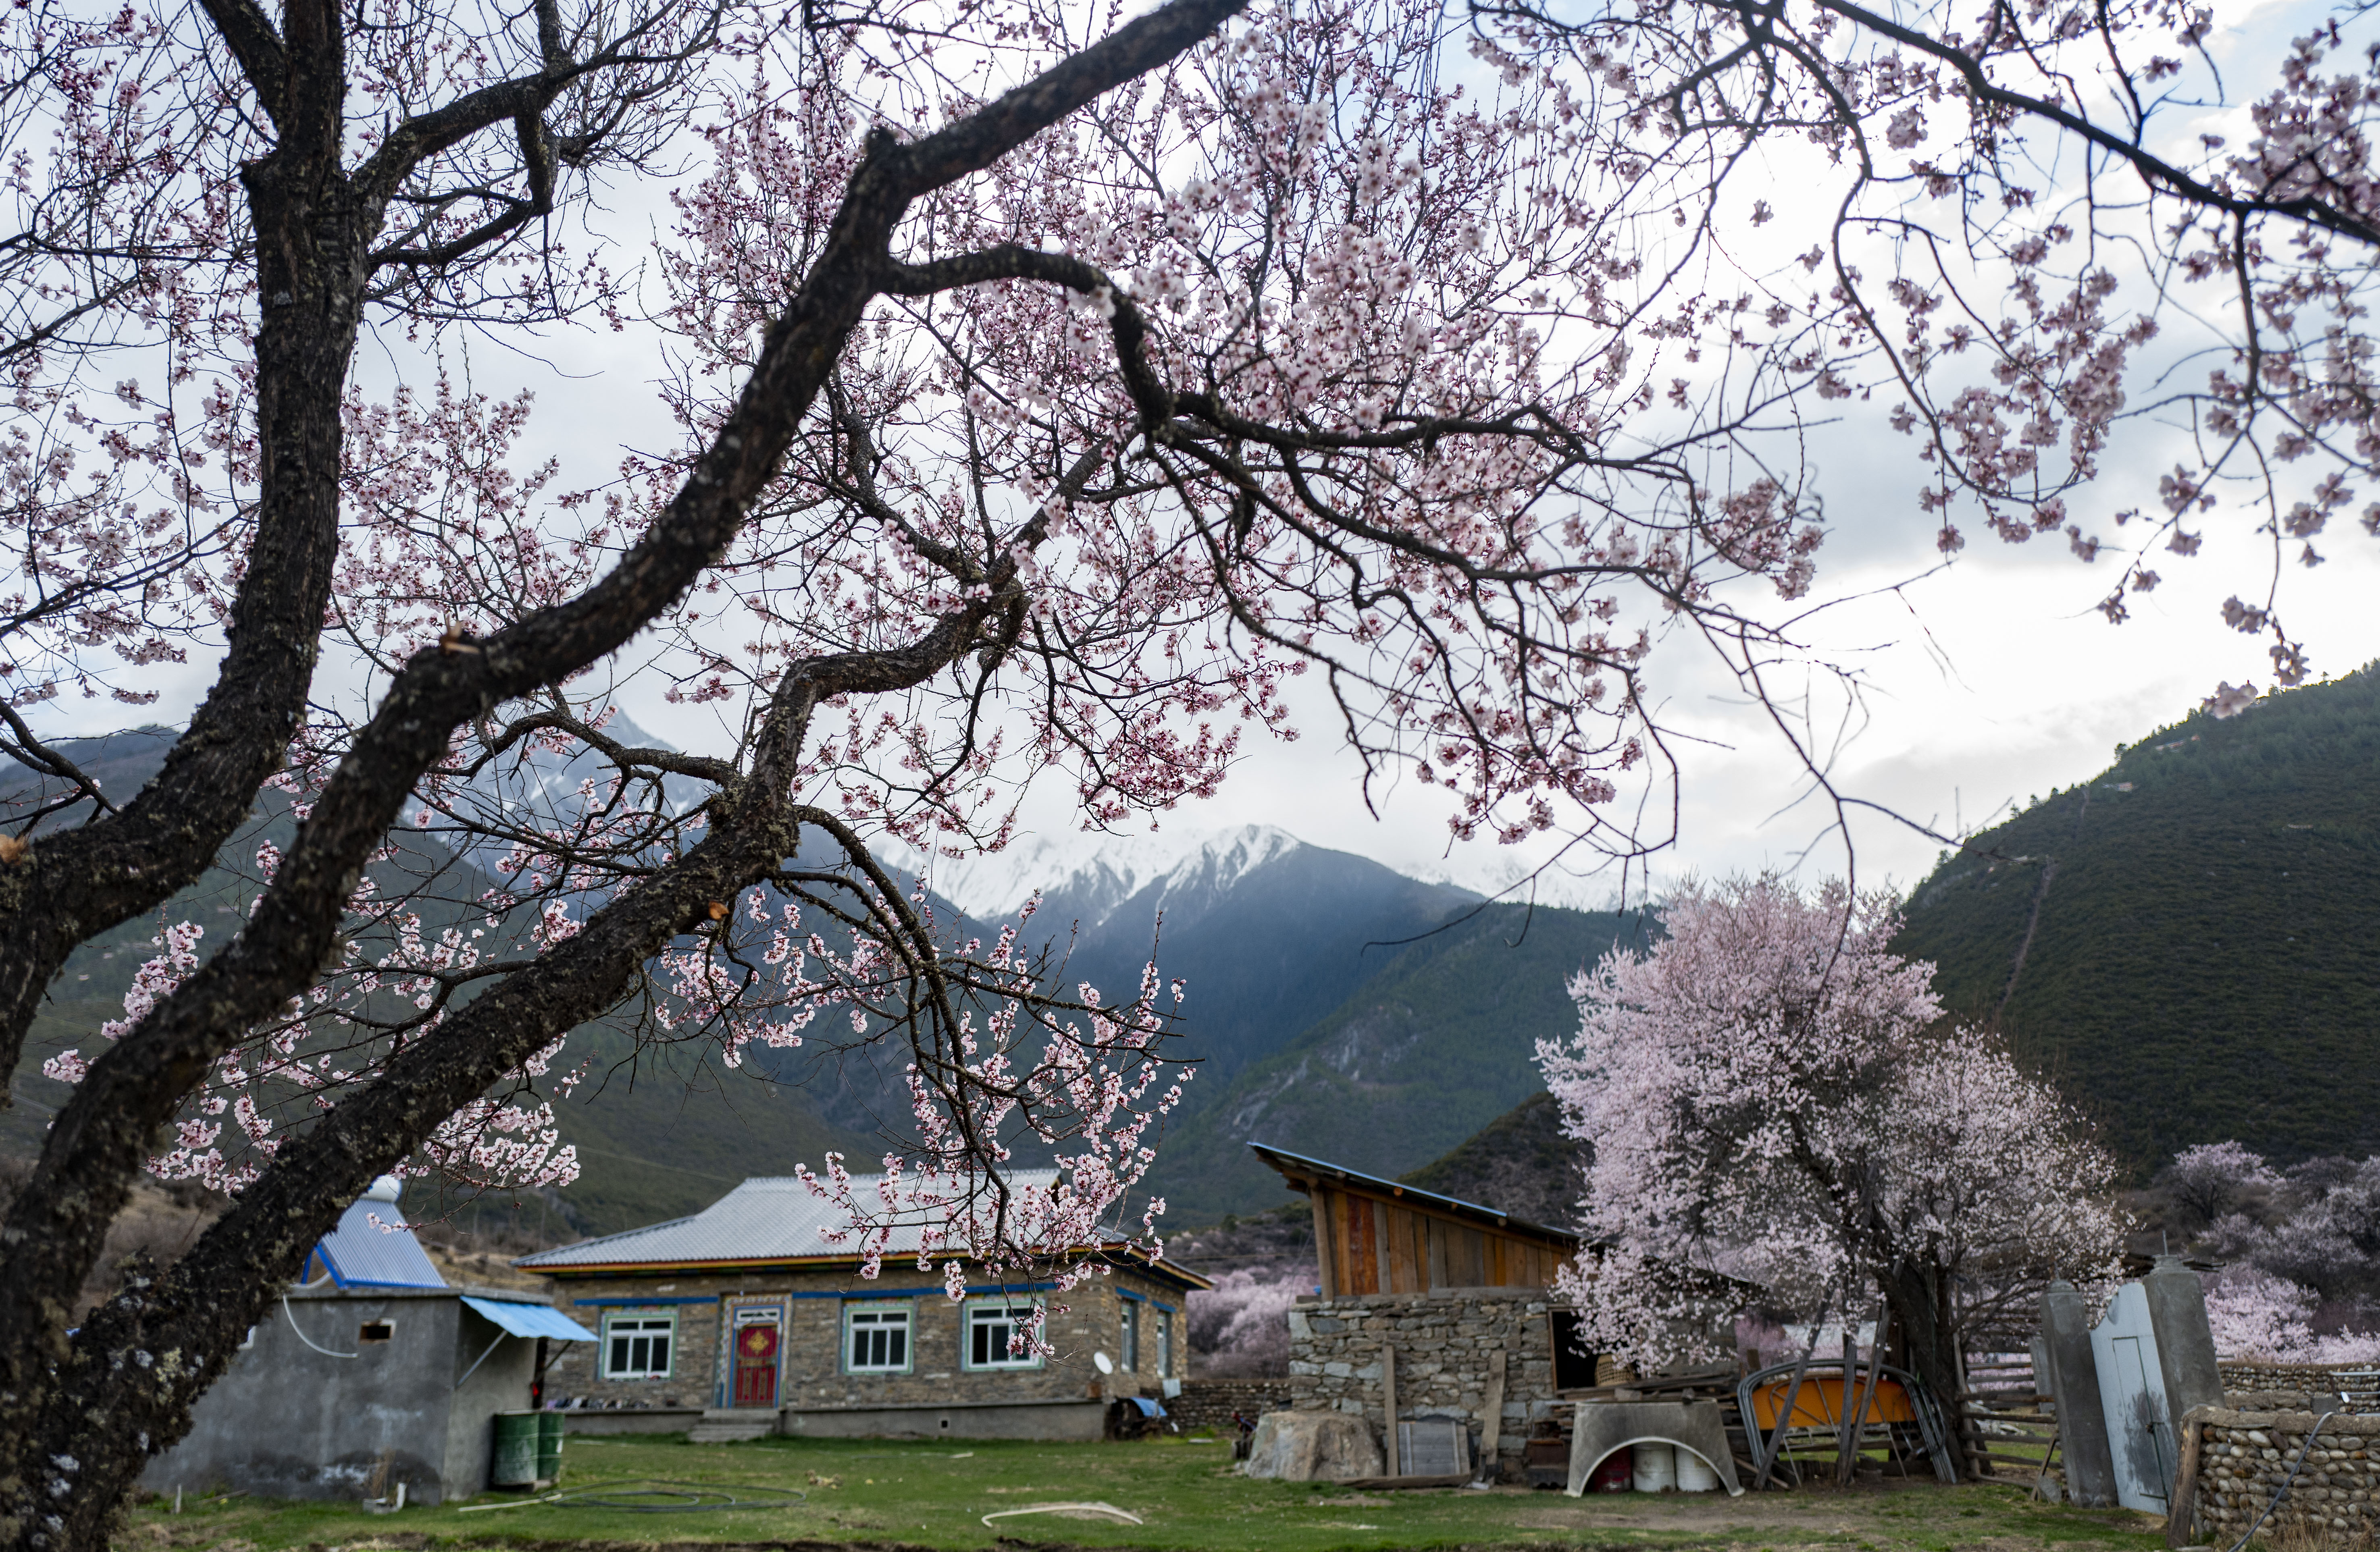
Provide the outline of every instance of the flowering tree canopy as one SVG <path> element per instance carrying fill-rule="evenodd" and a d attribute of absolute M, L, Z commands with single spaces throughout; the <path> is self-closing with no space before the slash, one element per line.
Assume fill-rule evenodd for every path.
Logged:
<path fill-rule="evenodd" d="M 1289 1311 L 1298 1298 L 1309 1295 L 1318 1285 L 1315 1268 L 1308 1265 L 1281 1268 L 1240 1267 L 1220 1275 L 1211 1290 L 1194 1291 L 1186 1299 L 1186 1338 L 1200 1377 L 1287 1376 L 1290 1360 Z"/>
<path fill-rule="evenodd" d="M 1540 1044 L 1540 1060 L 1570 1134 L 1592 1150 L 1581 1226 L 1593 1246 L 1561 1272 L 1560 1287 L 1579 1303 L 1583 1342 L 1652 1363 L 1713 1356 L 1707 1272 L 1719 1271 L 1762 1285 L 1774 1305 L 1806 1314 L 1852 1311 L 1882 1293 L 1912 1368 L 1945 1397 L 1958 1391 L 1958 1340 L 2007 1308 L 2029 1306 L 2050 1276 L 2092 1281 L 2113 1274 L 2122 1222 L 2114 1206 L 2115 1166 L 2067 1105 L 1982 1033 L 1938 1026 L 1929 964 L 1901 960 L 1886 947 L 1900 922 L 1890 901 L 1828 885 L 1809 900 L 1771 876 L 1685 890 L 1661 914 L 1666 936 L 1644 954 L 1616 950 L 1573 984 L 1583 1020 L 1574 1038 Z"/>
<path fill-rule="evenodd" d="M 571 0 L 390 10 L 310 0 L 32 0 L 0 19 L 11 234 L 0 251 L 7 607 L 0 611 L 0 746 L 41 779 L 0 840 L 0 1055 L 13 1070 L 43 990 L 79 945 L 163 907 L 221 859 L 260 801 L 299 821 L 286 844 L 253 846 L 254 901 L 227 935 L 168 920 L 121 1022 L 52 1067 L 75 1086 L 0 1234 L 0 1542 L 94 1546 L 120 1497 L 343 1203 L 392 1167 L 517 1183 L 567 1171 L 544 1101 L 569 1075 L 567 1032 L 618 1009 L 735 1059 L 757 1041 L 895 1041 L 915 1111 L 884 1204 L 938 1222 L 931 1256 L 1052 1260 L 1110 1228 L 1182 1077 L 1164 1049 L 1175 988 L 1069 987 L 1030 923 L 952 924 L 869 849 L 893 839 L 930 855 L 1002 845 L 1037 782 L 1106 826 L 1215 791 L 1247 735 L 1288 734 L 1293 674 L 1375 777 L 1442 792 L 1453 834 L 1511 840 L 1558 828 L 1622 855 L 1655 843 L 1618 798 L 1664 762 L 1645 668 L 1658 632 L 1709 642 L 1759 695 L 1814 585 L 1822 534 L 1802 434 L 1864 406 L 1908 435 L 1923 552 L 2058 530 L 2085 560 L 2107 548 L 2070 506 L 2142 417 L 2176 464 L 2143 526 L 2171 552 L 2242 503 L 2306 557 L 2371 456 L 2369 82 L 2343 31 L 2312 36 L 2252 100 L 2241 145 L 2199 143 L 2180 122 L 2220 92 L 2203 12 L 2165 3 L 1864 8 L 1843 0 L 1453 8 L 1409 0 L 1177 0 L 1133 19 L 1048 0 L 750 7 L 735 0 Z M 474 340 L 531 354 L 573 326 L 648 331 L 674 419 L 635 445 L 529 461 L 530 401 L 477 394 L 458 370 Z M 67 1330 L 67 1309 L 141 1169 L 237 1186 L 237 1202 L 188 1255 Z M 141 792 L 107 793 L 56 744 L 108 705 L 147 706 L 186 660 L 214 676 Z M 636 678 L 716 716 L 716 746 L 669 750 L 621 737 L 614 688 Z M 2305 663 L 2267 593 L 2229 610 L 2290 679 Z M 1981 1056 L 1907 1072 L 1912 1107 L 2001 1072 Z M 1027 1135 L 1066 1166 L 1055 1189 L 1012 1189 L 1001 1166 Z M 2155 582 L 2143 543 L 2104 607 Z M 2212 347 L 2204 387 L 2172 363 Z"/>
<path fill-rule="evenodd" d="M 2328 1157 L 2308 1159 L 2285 1172 L 2237 1141 L 2226 1141 L 2182 1149 L 2158 1177 L 2155 1187 L 2193 1245 L 2223 1265 L 2207 1276 L 2209 1309 L 2219 1351 L 2228 1355 L 2289 1362 L 2368 1362 L 2380 1358 L 2380 1160 Z"/>

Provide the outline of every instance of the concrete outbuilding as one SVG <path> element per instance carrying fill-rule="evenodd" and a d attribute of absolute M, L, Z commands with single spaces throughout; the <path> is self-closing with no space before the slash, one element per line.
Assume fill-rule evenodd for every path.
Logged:
<path fill-rule="evenodd" d="M 358 1498 L 404 1486 L 407 1502 L 430 1504 L 479 1493 L 488 1486 L 497 1413 L 529 1409 L 540 1371 L 558 1343 L 592 1341 L 594 1335 L 533 1294 L 518 1290 L 448 1286 L 397 1211 L 398 1182 L 383 1177 L 308 1257 L 305 1280 L 285 1291 L 194 1411 L 190 1431 L 178 1444 L 152 1461 L 141 1481 L 153 1491 L 235 1489 L 267 1497 L 319 1499 Z"/>

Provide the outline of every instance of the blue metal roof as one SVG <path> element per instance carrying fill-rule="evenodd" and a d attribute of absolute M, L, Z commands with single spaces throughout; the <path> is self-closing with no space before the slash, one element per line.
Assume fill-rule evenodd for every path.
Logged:
<path fill-rule="evenodd" d="M 448 1286 L 406 1223 L 394 1200 L 369 1195 L 348 1206 L 335 1230 L 322 1240 L 316 1249 L 338 1287 L 359 1285 L 442 1288 Z"/>
<path fill-rule="evenodd" d="M 462 1303 L 474 1310 L 513 1335 L 528 1338 L 541 1337 L 566 1341 L 596 1341 L 597 1337 L 556 1309 L 543 1303 L 504 1301 L 464 1294 Z"/>

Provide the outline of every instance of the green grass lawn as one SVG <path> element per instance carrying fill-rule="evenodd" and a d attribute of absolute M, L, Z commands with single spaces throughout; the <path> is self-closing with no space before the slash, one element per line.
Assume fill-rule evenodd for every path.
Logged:
<path fill-rule="evenodd" d="M 1842 1548 L 1844 1552 L 2019 1552 L 2072 1543 L 2145 1552 L 2163 1545 L 2141 1515 L 2039 1506 L 2007 1486 L 1919 1484 L 1745 1495 L 1568 1497 L 1513 1488 L 1355 1493 L 1329 1485 L 1251 1481 L 1231 1472 L 1226 1444 L 1176 1438 L 1089 1445 L 767 1439 L 729 1446 L 689 1446 L 678 1436 L 568 1439 L 563 1490 L 645 1478 L 797 1490 L 808 1497 L 795 1506 L 649 1514 L 488 1495 L 470 1503 L 514 1505 L 482 1511 L 457 1504 L 369 1517 L 355 1504 L 187 1498 L 183 1514 L 154 1499 L 137 1510 L 120 1548 L 347 1549 L 796 1542 L 982 1549 L 1002 1536 L 1019 1543 L 1263 1552 L 1572 1545 L 1639 1547 Z M 1069 1500 L 1106 1502 L 1141 1517 L 1144 1525 L 1032 1514 L 982 1523 L 986 1513 Z"/>

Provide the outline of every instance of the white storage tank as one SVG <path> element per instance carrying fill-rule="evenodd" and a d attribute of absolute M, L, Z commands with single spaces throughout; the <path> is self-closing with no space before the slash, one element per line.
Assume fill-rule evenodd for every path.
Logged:
<path fill-rule="evenodd" d="M 1679 1452 L 1672 1444 L 1656 1441 L 1646 1441 L 1633 1444 L 1633 1486 L 1637 1492 L 1661 1492 L 1676 1487 Z"/>
<path fill-rule="evenodd" d="M 1678 1448 L 1674 1449 L 1676 1486 L 1682 1493 L 1698 1493 L 1714 1491 L 1720 1485 L 1714 1469 L 1698 1455 L 1689 1449 Z"/>

